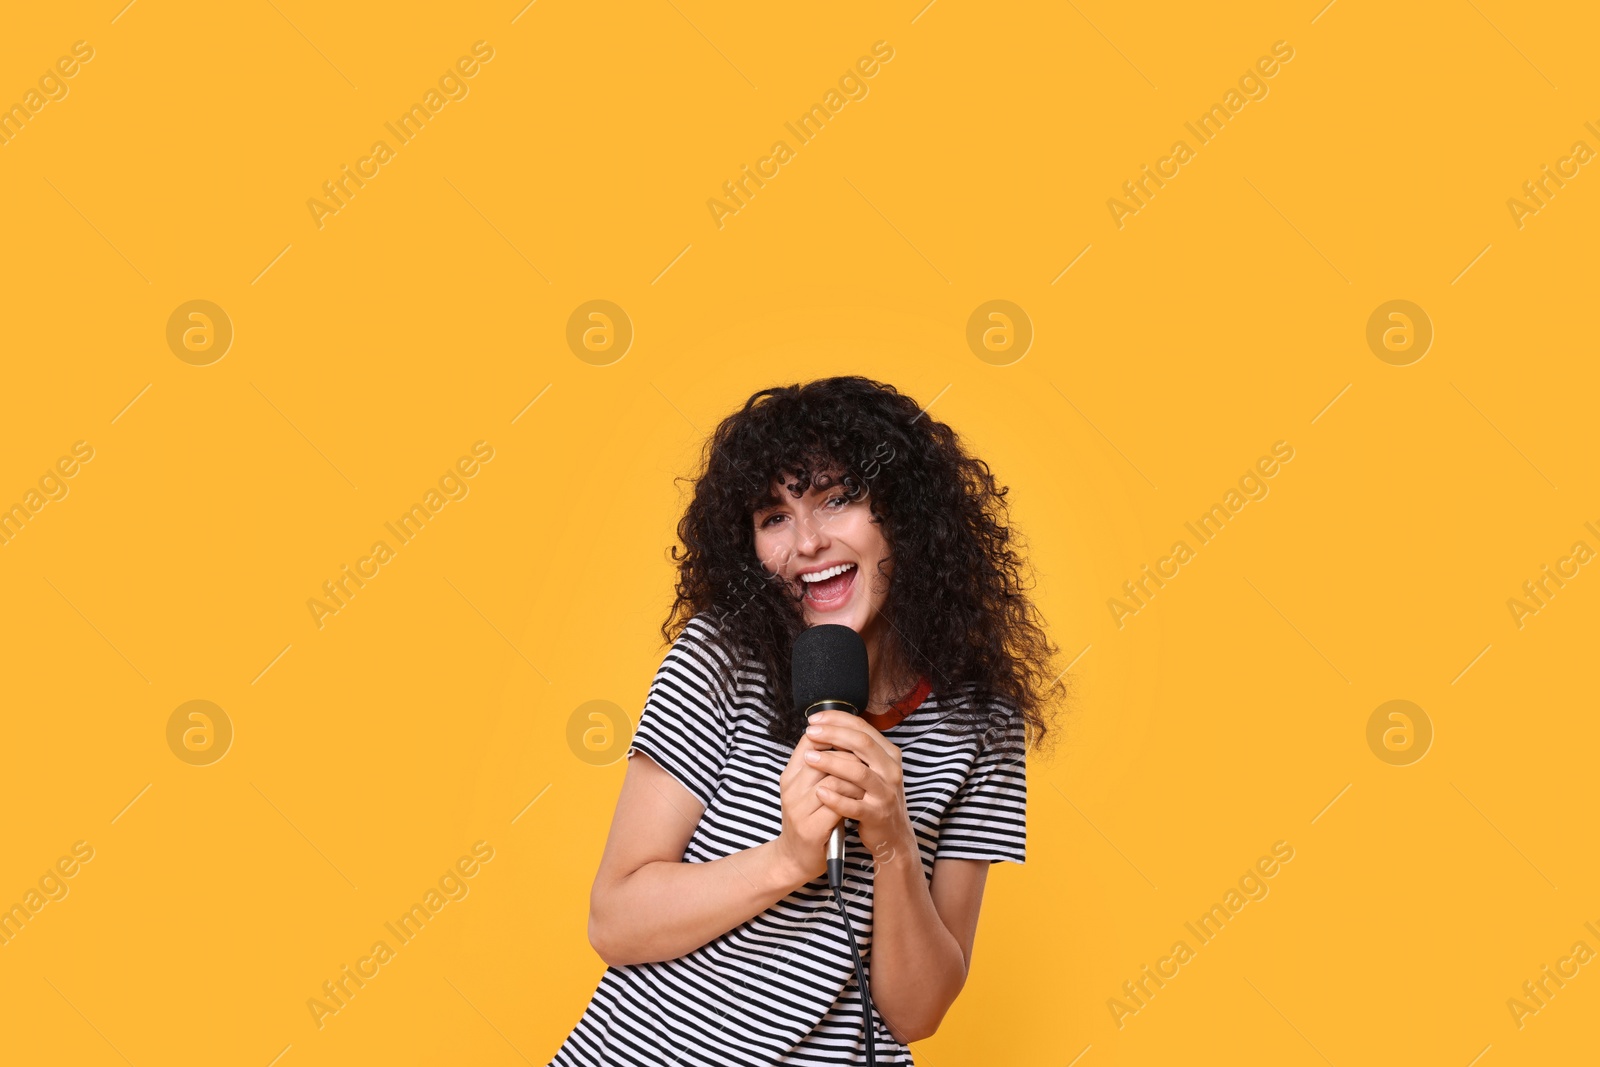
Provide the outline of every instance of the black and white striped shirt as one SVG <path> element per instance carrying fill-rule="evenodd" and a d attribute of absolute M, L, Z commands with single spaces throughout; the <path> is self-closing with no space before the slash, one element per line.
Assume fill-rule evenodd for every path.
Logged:
<path fill-rule="evenodd" d="M 865 1061 L 860 999 L 845 931 L 824 875 L 709 943 L 673 960 L 607 968 L 583 1015 L 550 1062 L 550 1067 L 764 1067 L 777 1064 L 858 1064 Z M 712 661 L 730 662 L 707 615 L 693 617 L 669 649 L 650 687 L 630 753 L 645 752 L 706 806 L 684 853 L 684 862 L 707 862 L 774 840 L 782 829 L 779 777 L 794 752 L 767 737 L 762 667 L 746 659 L 734 673 L 735 691 L 729 694 Z M 978 735 L 940 724 L 954 701 L 935 690 L 883 735 L 901 749 L 905 793 L 926 877 L 938 858 L 1025 861 L 1026 780 L 1022 726 L 1013 709 L 1006 729 L 985 748 Z M 870 855 L 848 822 L 844 896 L 870 977 L 873 907 Z M 895 1040 L 874 1010 L 878 1064 L 911 1065 L 910 1049 Z"/>

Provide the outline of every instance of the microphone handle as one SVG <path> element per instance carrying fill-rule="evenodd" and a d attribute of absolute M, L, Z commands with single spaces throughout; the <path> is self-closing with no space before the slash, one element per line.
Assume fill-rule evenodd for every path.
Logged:
<path fill-rule="evenodd" d="M 843 819 L 831 831 L 826 850 L 827 873 L 830 885 L 836 890 L 841 888 L 845 851 Z M 829 699 L 814 703 L 805 709 L 808 713 L 819 710 L 842 710 L 855 715 L 860 715 L 859 710 L 847 701 Z"/>

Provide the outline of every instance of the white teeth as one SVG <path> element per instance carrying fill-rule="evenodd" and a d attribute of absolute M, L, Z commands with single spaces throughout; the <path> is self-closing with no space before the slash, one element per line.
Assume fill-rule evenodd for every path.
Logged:
<path fill-rule="evenodd" d="M 821 571 L 801 575 L 800 579 L 803 583 L 812 584 L 842 574 L 854 567 L 854 563 L 846 563 Z"/>

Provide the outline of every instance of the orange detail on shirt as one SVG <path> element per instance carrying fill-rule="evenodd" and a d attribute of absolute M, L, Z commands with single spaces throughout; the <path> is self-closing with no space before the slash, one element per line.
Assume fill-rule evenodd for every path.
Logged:
<path fill-rule="evenodd" d="M 891 706 L 889 711 L 881 714 L 873 713 L 864 713 L 861 717 L 880 732 L 892 728 L 923 703 L 927 696 L 931 691 L 931 682 L 926 676 L 922 676 L 913 690 L 905 697 Z"/>

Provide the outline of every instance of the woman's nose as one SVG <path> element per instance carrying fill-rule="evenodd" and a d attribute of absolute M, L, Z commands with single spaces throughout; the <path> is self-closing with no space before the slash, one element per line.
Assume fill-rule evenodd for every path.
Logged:
<path fill-rule="evenodd" d="M 801 551 L 808 554 L 813 553 L 827 547 L 831 543 L 827 530 L 827 523 L 823 517 L 811 511 L 801 512 L 798 522 Z"/>

